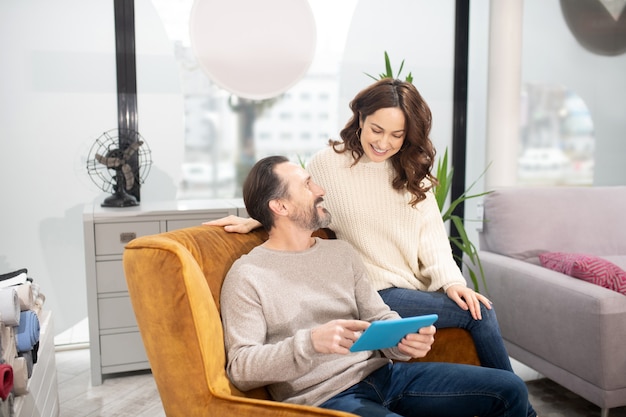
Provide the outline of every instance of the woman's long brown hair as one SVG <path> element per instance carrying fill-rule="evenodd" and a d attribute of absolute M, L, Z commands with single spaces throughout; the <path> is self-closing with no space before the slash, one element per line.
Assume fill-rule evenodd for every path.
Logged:
<path fill-rule="evenodd" d="M 364 153 L 357 131 L 361 121 L 381 108 L 399 107 L 405 116 L 405 138 L 400 151 L 391 157 L 391 162 L 396 174 L 392 182 L 392 187 L 397 190 L 407 189 L 413 196 L 410 203 L 413 206 L 426 198 L 426 193 L 432 186 L 437 185 L 437 179 L 431 173 L 436 152 L 429 136 L 432 122 L 432 115 L 429 107 L 413 84 L 408 82 L 390 78 L 386 78 L 378 81 L 358 93 L 350 103 L 350 107 L 353 113 L 350 119 L 340 133 L 342 141 L 329 141 L 336 153 L 351 152 L 354 159 L 354 164 L 358 163 Z"/>

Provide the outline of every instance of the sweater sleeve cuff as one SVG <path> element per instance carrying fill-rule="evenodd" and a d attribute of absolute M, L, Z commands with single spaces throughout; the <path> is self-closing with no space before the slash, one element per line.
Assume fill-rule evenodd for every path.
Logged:
<path fill-rule="evenodd" d="M 451 283 L 446 283 L 446 284 L 442 286 L 442 290 L 445 292 L 443 293 L 447 292 L 447 289 L 453 286 L 458 285 L 465 287 L 467 287 L 467 283 L 465 282 L 449 282 Z"/>
<path fill-rule="evenodd" d="M 300 358 L 306 361 L 311 361 L 316 354 L 311 337 L 311 332 L 310 328 L 305 330 L 301 330 L 297 332 L 294 338 L 294 351 L 297 358 Z"/>
<path fill-rule="evenodd" d="M 403 361 L 405 362 L 408 361 L 412 358 L 411 357 L 400 352 L 400 350 L 396 347 L 393 348 L 383 349 L 382 352 L 386 358 L 394 360 Z"/>

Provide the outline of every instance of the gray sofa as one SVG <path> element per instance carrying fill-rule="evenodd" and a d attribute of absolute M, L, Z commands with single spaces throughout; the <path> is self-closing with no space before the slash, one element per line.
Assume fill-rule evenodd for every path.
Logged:
<path fill-rule="evenodd" d="M 546 252 L 582 253 L 601 257 L 626 270 L 626 186 L 593 187 L 502 188 L 484 198 L 484 222 L 479 237 L 479 253 L 486 278 L 487 289 L 481 289 L 494 303 L 505 342 L 510 356 L 600 407 L 602 416 L 607 417 L 610 408 L 626 406 L 626 295 L 540 266 L 539 254 Z"/>

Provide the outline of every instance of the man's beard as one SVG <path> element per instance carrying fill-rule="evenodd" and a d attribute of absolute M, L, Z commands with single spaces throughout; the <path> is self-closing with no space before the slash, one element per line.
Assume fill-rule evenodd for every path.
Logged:
<path fill-rule="evenodd" d="M 291 220 L 295 223 L 301 228 L 314 231 L 318 229 L 324 228 L 329 226 L 331 222 L 331 214 L 324 208 L 322 209 L 324 214 L 320 215 L 316 206 L 323 200 L 319 198 L 311 210 L 307 212 L 303 210 L 291 216 Z"/>

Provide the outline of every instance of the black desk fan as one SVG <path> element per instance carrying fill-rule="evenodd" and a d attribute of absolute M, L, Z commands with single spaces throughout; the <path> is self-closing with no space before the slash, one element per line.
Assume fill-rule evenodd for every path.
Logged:
<path fill-rule="evenodd" d="M 150 148 L 138 132 L 131 130 L 123 130 L 113 129 L 105 132 L 96 139 L 89 152 L 87 159 L 87 170 L 92 180 L 101 190 L 113 194 L 104 200 L 101 206 L 106 207 L 124 207 L 135 206 L 140 204 L 131 191 L 137 190 L 147 177 L 152 163 Z"/>

